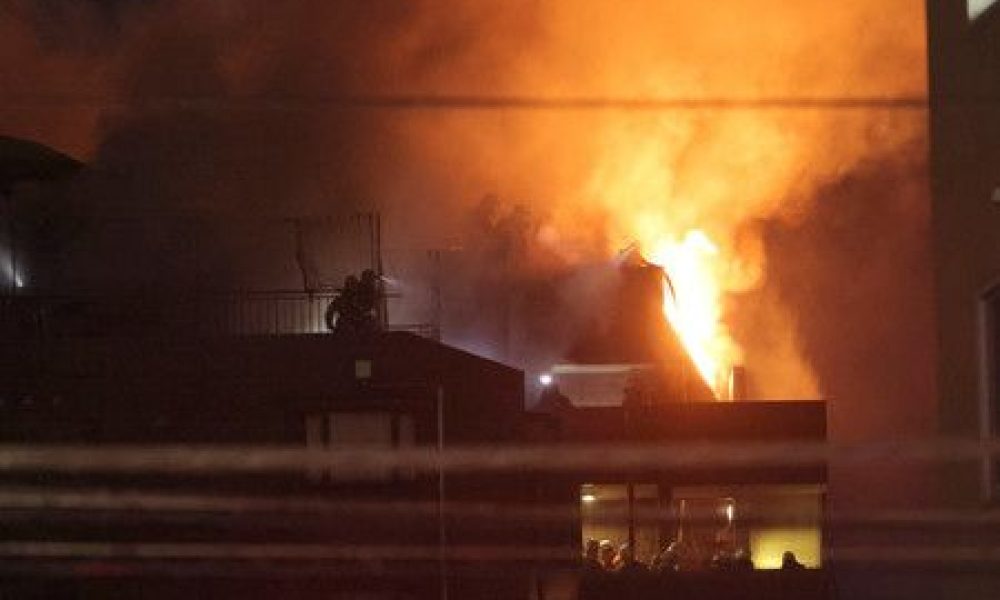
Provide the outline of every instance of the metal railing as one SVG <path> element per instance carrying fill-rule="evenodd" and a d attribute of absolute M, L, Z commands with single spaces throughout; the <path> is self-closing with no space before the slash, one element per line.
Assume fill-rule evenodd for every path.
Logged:
<path fill-rule="evenodd" d="M 336 294 L 330 292 L 311 292 L 280 290 L 263 291 L 233 291 L 190 294 L 132 294 L 117 296 L 79 295 L 21 295 L 0 297 L 0 333 L 6 339 L 40 339 L 58 337 L 150 336 L 275 335 L 316 334 L 328 332 L 324 314 Z M 387 329 L 395 331 L 409 331 L 425 337 L 438 338 L 437 328 L 430 324 L 390 324 Z"/>

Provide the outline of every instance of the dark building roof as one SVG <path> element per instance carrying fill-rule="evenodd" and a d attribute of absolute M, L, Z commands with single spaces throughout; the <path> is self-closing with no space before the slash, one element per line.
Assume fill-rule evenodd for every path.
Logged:
<path fill-rule="evenodd" d="M 513 434 L 523 403 L 523 376 L 521 371 L 406 332 L 388 332 L 363 341 L 347 340 L 332 334 L 272 336 L 229 336 L 177 338 L 94 338 L 0 345 L 0 394 L 10 427 L 0 427 L 0 432 L 6 439 L 31 440 L 31 435 L 60 436 L 54 420 L 34 433 L 18 427 L 16 415 L 37 415 L 40 422 L 53 417 L 67 424 L 62 441 L 142 441 L 183 442 L 300 443 L 301 415 L 314 410 L 401 410 L 432 411 L 438 388 L 442 389 L 454 439 L 493 441 Z M 150 429 L 157 420 L 172 423 L 157 433 Z M 88 426 L 105 432 L 88 439 Z"/>
<path fill-rule="evenodd" d="M 6 191 L 18 183 L 26 181 L 51 181 L 70 176 L 83 166 L 80 162 L 51 148 L 32 141 L 0 135 L 0 192 Z"/>

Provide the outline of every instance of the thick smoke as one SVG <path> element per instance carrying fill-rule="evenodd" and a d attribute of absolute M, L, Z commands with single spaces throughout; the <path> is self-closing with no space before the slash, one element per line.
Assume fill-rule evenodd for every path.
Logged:
<path fill-rule="evenodd" d="M 386 223 L 386 248 L 409 250 L 432 248 L 459 255 L 448 276 L 452 338 L 499 356 L 549 360 L 566 340 L 574 320 L 554 322 L 545 315 L 582 315 L 599 302 L 602 276 L 580 282 L 587 273 L 649 229 L 679 235 L 696 226 L 710 234 L 727 258 L 728 321 L 763 396 L 838 393 L 843 364 L 816 351 L 828 314 L 816 314 L 795 291 L 827 281 L 826 267 L 785 277 L 804 253 L 774 238 L 780 231 L 808 231 L 814 217 L 836 209 L 825 199 L 837 181 L 854 181 L 862 198 L 891 197 L 896 180 L 851 175 L 877 161 L 922 150 L 912 144 L 924 133 L 924 114 L 918 111 L 753 109 L 668 111 L 368 109 L 342 106 L 341 99 L 358 95 L 572 97 L 686 97 L 737 98 L 923 94 L 923 20 L 916 2 L 733 0 L 717 2 L 454 2 L 350 1 L 178 0 L 55 2 L 16 0 L 3 2 L 0 119 L 6 133 L 38 139 L 87 159 L 94 167 L 73 192 L 98 212 L 131 213 L 136 221 L 171 214 L 219 216 L 227 232 L 200 232 L 213 246 L 165 257 L 161 249 L 186 232 L 130 230 L 151 261 L 123 260 L 107 269 L 119 277 L 155 286 L 165 277 L 285 288 L 298 282 L 289 230 L 265 225 L 289 217 L 337 216 L 378 207 Z M 883 233 L 901 245 L 915 241 L 896 227 Z M 880 216 L 877 201 L 856 207 L 862 223 L 867 209 Z M 815 255 L 837 264 L 830 247 L 815 247 Z M 876 296 L 896 284 L 873 278 Z M 490 208 L 480 201 L 489 192 L 502 199 Z"/>
<path fill-rule="evenodd" d="M 930 215 L 926 177 L 926 144 L 918 141 L 893 156 L 872 157 L 819 189 L 813 210 L 795 223 L 768 221 L 760 224 L 764 246 L 770 258 L 766 284 L 754 296 L 777 295 L 778 299 L 758 300 L 760 306 L 792 306 L 790 326 L 798 333 L 804 358 L 814 368 L 822 395 L 830 400 L 828 415 L 831 439 L 851 442 L 906 440 L 934 434 L 936 390 Z M 926 500 L 932 481 L 924 465 L 863 468 L 833 465 L 830 474 L 833 501 L 838 506 L 901 506 Z M 759 328 L 743 332 L 751 338 L 759 333 Z"/>
<path fill-rule="evenodd" d="M 769 219 L 756 223 L 769 261 L 764 285 L 741 298 L 739 304 L 750 311 L 740 335 L 748 339 L 768 339 L 777 344 L 788 329 L 799 332 L 802 352 L 819 375 L 822 395 L 835 399 L 844 410 L 831 413 L 831 428 L 840 435 L 863 438 L 876 432 L 893 431 L 900 435 L 927 429 L 927 415 L 923 405 L 934 387 L 932 330 L 930 219 L 926 180 L 926 147 L 918 141 L 894 156 L 873 157 L 817 189 L 817 200 L 809 213 L 794 221 Z M 780 328 L 769 311 L 772 306 L 796 307 Z M 900 411 L 892 399 L 909 398 L 912 410 Z M 750 371 L 767 371 L 780 365 L 770 365 Z M 751 367 L 758 355 L 747 356 Z"/>

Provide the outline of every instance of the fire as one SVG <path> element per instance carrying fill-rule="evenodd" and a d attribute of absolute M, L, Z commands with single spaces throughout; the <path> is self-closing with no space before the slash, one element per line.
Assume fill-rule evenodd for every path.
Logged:
<path fill-rule="evenodd" d="M 696 129 L 694 120 L 675 119 L 647 122 L 645 127 L 623 128 L 608 136 L 601 159 L 589 182 L 588 196 L 603 204 L 613 232 L 610 250 L 635 241 L 646 260 L 663 268 L 666 274 L 663 313 L 703 379 L 718 398 L 722 398 L 730 367 L 743 363 L 743 350 L 733 337 L 725 319 L 727 300 L 735 293 L 750 289 L 759 283 L 762 263 L 759 249 L 738 240 L 738 227 L 780 194 L 774 192 L 786 175 L 783 168 L 773 165 L 768 169 L 753 169 L 752 164 L 765 164 L 767 156 L 778 157 L 785 139 L 778 125 L 741 115 L 726 118 L 724 129 L 700 133 L 701 145 L 689 143 Z"/>
<path fill-rule="evenodd" d="M 644 249 L 646 260 L 663 268 L 667 275 L 663 304 L 664 314 L 704 380 L 719 397 L 723 378 L 735 357 L 735 346 L 722 320 L 723 291 L 721 287 L 720 254 L 718 246 L 700 229 L 689 230 L 681 239 L 659 238 Z"/>

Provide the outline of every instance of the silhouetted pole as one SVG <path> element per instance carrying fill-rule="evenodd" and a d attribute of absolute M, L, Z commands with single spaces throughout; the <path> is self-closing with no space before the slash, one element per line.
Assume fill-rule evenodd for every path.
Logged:
<path fill-rule="evenodd" d="M 376 310 L 379 330 L 383 330 L 387 329 L 388 323 L 388 309 L 387 296 L 385 292 L 384 273 L 384 266 L 382 248 L 382 236 L 381 215 L 378 211 L 373 214 L 374 226 L 375 254 L 375 263 L 374 268 L 376 275 L 377 288 L 378 292 L 377 299 L 377 308 Z"/>
<path fill-rule="evenodd" d="M 627 482 L 627 511 L 628 517 L 627 540 L 629 548 L 635 557 L 636 547 L 635 500 L 635 485 L 631 479 Z"/>
<path fill-rule="evenodd" d="M 442 328 L 443 314 L 442 285 L 442 251 L 438 249 L 430 251 L 430 255 L 433 265 L 433 283 L 432 287 L 433 303 L 433 335 L 435 340 L 440 341 Z"/>
<path fill-rule="evenodd" d="M 437 448 L 439 457 L 438 476 L 438 483 L 439 555 L 440 599 L 448 600 L 448 570 L 447 547 L 447 535 L 445 507 L 445 477 L 443 461 L 443 456 L 445 440 L 444 393 L 444 387 L 439 385 L 437 389 Z"/>

